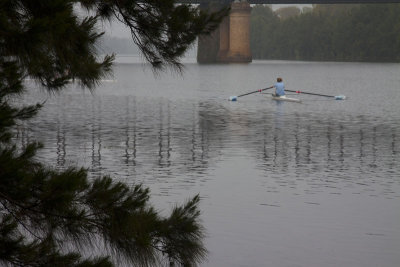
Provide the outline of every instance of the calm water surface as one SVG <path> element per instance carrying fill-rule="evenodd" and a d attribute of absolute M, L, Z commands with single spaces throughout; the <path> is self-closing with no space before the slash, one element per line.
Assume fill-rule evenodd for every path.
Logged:
<path fill-rule="evenodd" d="M 45 146 L 38 157 L 60 170 L 72 165 L 87 166 L 92 177 L 108 174 L 129 184 L 142 183 L 151 188 L 152 196 L 151 201 L 161 211 L 167 213 L 175 203 L 181 203 L 198 193 L 202 198 L 201 206 L 203 223 L 207 230 L 206 245 L 210 252 L 208 261 L 201 266 L 231 267 L 238 266 L 306 267 L 335 266 L 370 267 L 374 266 L 400 267 L 400 64 L 336 63 L 286 62 L 278 61 L 256 61 L 248 65 L 199 65 L 188 60 L 183 75 L 168 72 L 155 75 L 148 66 L 131 57 L 118 57 L 114 72 L 114 77 L 104 81 L 93 94 L 73 85 L 58 95 L 50 95 L 40 90 L 35 90 L 23 100 L 30 103 L 47 100 L 45 106 L 37 118 L 18 127 L 21 145 L 33 140 L 40 140 Z M 336 101 L 329 98 L 299 95 L 302 103 L 278 103 L 270 99 L 269 94 L 254 94 L 239 98 L 238 102 L 227 102 L 228 97 L 267 87 L 273 84 L 277 76 L 283 77 L 287 89 L 334 95 L 345 94 L 349 100 Z"/>

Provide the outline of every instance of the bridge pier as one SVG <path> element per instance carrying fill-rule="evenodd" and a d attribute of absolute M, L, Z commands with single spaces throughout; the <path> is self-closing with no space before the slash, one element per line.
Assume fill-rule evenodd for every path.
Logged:
<path fill-rule="evenodd" d="M 231 9 L 230 13 L 221 23 L 218 29 L 208 36 L 200 36 L 198 42 L 197 62 L 201 63 L 219 63 L 242 62 L 248 63 L 252 61 L 252 58 L 250 48 L 250 17 L 251 9 L 250 4 L 246 1 L 241 2 L 233 2 L 231 5 Z M 211 11 L 222 7 L 212 3 L 207 5 L 201 4 L 200 8 L 208 9 Z"/>

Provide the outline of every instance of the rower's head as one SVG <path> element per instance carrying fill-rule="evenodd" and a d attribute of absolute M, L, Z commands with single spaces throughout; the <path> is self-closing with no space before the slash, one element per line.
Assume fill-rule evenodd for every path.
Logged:
<path fill-rule="evenodd" d="M 282 82 L 282 78 L 278 77 L 277 80 L 277 82 Z"/>

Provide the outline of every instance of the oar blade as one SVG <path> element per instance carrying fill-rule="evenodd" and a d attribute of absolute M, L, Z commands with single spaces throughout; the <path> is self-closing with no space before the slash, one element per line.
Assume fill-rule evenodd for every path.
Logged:
<path fill-rule="evenodd" d="M 339 95 L 334 97 L 336 101 L 337 100 L 345 100 L 346 98 L 347 97 L 343 95 Z"/>

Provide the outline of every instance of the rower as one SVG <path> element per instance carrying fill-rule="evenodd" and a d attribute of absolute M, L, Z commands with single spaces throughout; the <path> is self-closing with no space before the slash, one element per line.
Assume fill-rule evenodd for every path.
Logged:
<path fill-rule="evenodd" d="M 278 77 L 277 80 L 277 84 L 276 82 L 274 86 L 275 88 L 275 94 L 274 92 L 273 96 L 278 97 L 284 96 L 285 94 L 285 89 L 284 82 L 283 84 L 282 78 Z"/>

